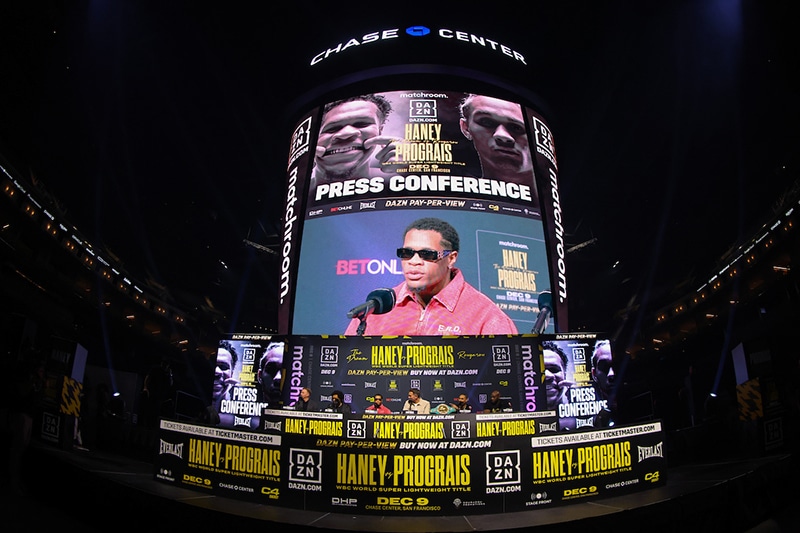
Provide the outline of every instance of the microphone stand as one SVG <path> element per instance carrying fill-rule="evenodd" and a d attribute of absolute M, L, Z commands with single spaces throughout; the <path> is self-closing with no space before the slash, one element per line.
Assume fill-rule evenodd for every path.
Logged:
<path fill-rule="evenodd" d="M 396 299 L 396 295 L 393 289 L 382 288 L 372 291 L 367 298 L 367 302 L 353 308 L 346 314 L 349 319 L 359 318 L 359 322 L 356 333 L 360 336 L 363 336 L 366 328 L 366 318 L 372 311 L 376 314 L 380 314 L 388 312 L 394 307 Z"/>
<path fill-rule="evenodd" d="M 548 325 L 551 312 L 549 307 L 543 307 L 540 311 L 535 322 L 533 327 L 531 333 L 536 334 L 543 334 Z"/>
<path fill-rule="evenodd" d="M 362 315 L 364 316 L 359 317 L 359 325 L 356 332 L 358 336 L 363 336 L 367 324 L 366 319 L 366 315 Z"/>
<path fill-rule="evenodd" d="M 539 335 L 539 334 L 543 334 L 547 327 L 553 311 L 551 305 L 552 297 L 550 291 L 542 291 L 538 298 L 539 313 L 532 328 L 531 333 Z"/>

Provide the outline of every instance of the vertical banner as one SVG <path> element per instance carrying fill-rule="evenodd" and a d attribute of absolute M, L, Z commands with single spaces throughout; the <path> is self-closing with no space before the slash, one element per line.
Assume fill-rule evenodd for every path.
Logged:
<path fill-rule="evenodd" d="M 221 427 L 257 429 L 261 424 L 260 416 L 264 409 L 270 406 L 279 406 L 281 399 L 282 382 L 284 377 L 283 364 L 284 342 L 275 340 L 269 335 L 237 333 L 229 335 L 221 339 L 218 346 L 212 390 L 211 406 L 213 411 L 212 420 Z"/>
<path fill-rule="evenodd" d="M 532 133 L 532 151 L 534 155 L 534 168 L 537 176 L 541 201 L 541 213 L 545 223 L 549 255 L 548 254 L 552 283 L 552 294 L 557 325 L 556 332 L 569 332 L 568 315 L 568 288 L 567 281 L 565 231 L 563 225 L 563 215 L 558 178 L 558 169 L 555 146 L 553 135 L 543 116 L 535 110 L 528 108 L 526 114 L 529 129 Z"/>
<path fill-rule="evenodd" d="M 296 280 L 296 274 L 301 232 L 304 218 L 308 170 L 313 161 L 312 127 L 316 126 L 310 113 L 302 118 L 295 127 L 291 139 L 287 170 L 283 224 L 281 233 L 279 294 L 278 307 L 278 330 L 281 334 L 289 332 Z"/>
<path fill-rule="evenodd" d="M 544 386 L 548 408 L 556 411 L 561 430 L 586 430 L 606 427 L 614 424 L 613 382 L 609 381 L 608 376 L 612 374 L 610 341 L 603 339 L 593 334 L 559 334 L 552 336 L 543 336 L 541 345 L 544 368 Z"/>

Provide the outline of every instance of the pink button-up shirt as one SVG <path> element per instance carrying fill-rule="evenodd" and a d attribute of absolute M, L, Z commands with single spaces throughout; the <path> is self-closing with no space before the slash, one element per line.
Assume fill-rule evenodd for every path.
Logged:
<path fill-rule="evenodd" d="M 514 323 L 493 301 L 466 282 L 460 270 L 453 267 L 451 274 L 451 281 L 437 294 L 433 297 L 425 308 L 419 304 L 404 282 L 394 288 L 397 298 L 396 306 L 389 313 L 368 315 L 364 335 L 473 335 L 518 334 L 517 328 Z M 346 330 L 345 335 L 355 335 L 359 324 L 359 319 L 353 319 Z"/>

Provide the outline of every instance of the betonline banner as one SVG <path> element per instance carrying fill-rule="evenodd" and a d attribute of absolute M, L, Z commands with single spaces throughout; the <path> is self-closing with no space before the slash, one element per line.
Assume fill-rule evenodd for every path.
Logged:
<path fill-rule="evenodd" d="M 554 320 L 547 331 L 565 331 L 567 297 L 563 234 L 554 145 L 551 134 L 540 114 L 517 103 L 485 95 L 445 91 L 413 90 L 360 95 L 315 109 L 301 119 L 293 135 L 288 163 L 280 287 L 280 333 L 307 335 L 344 334 L 350 323 L 347 311 L 364 302 L 370 292 L 378 288 L 399 288 L 417 272 L 405 273 L 396 249 L 404 247 L 405 228 L 421 219 L 439 219 L 454 229 L 460 241 L 459 253 L 432 261 L 450 265 L 462 273 L 464 282 L 488 298 L 513 325 L 498 333 L 529 333 L 539 313 L 538 296 L 545 291 L 553 293 Z M 402 334 L 478 334 L 463 324 L 443 324 L 436 332 L 403 331 Z"/>

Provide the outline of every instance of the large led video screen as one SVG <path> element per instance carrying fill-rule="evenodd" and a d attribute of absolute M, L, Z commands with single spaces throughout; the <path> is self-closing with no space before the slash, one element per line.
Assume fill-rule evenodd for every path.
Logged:
<path fill-rule="evenodd" d="M 299 121 L 292 139 L 289 159 L 281 272 L 279 333 L 305 335 L 460 335 L 531 333 L 540 311 L 540 301 L 553 302 L 547 312 L 554 318 L 544 332 L 561 331 L 566 325 L 566 279 L 563 266 L 563 242 L 552 136 L 540 114 L 518 103 L 488 95 L 446 91 L 412 90 L 354 95 L 311 110 Z M 392 298 L 372 297 L 375 291 L 389 291 Z"/>

